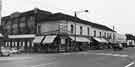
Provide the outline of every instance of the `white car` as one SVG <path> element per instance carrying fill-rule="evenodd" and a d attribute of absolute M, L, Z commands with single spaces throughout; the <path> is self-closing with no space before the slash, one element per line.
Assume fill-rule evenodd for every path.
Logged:
<path fill-rule="evenodd" d="M 0 47 L 0 55 L 3 56 L 10 56 L 10 50 L 8 48 Z"/>
<path fill-rule="evenodd" d="M 15 54 L 18 53 L 18 50 L 14 48 L 11 48 L 10 51 L 11 54 Z"/>

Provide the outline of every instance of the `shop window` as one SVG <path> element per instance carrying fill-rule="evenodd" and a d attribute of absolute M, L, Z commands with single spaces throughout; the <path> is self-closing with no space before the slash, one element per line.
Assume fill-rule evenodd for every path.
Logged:
<path fill-rule="evenodd" d="M 30 47 L 30 42 L 27 42 L 27 47 Z"/>
<path fill-rule="evenodd" d="M 17 42 L 15 42 L 15 46 L 17 47 Z"/>
<path fill-rule="evenodd" d="M 5 46 L 7 47 L 7 42 L 5 42 Z"/>
<path fill-rule="evenodd" d="M 82 35 L 83 31 L 83 27 L 81 25 L 80 27 L 80 35 Z"/>
<path fill-rule="evenodd" d="M 25 42 L 23 42 L 23 47 L 25 47 Z"/>
<path fill-rule="evenodd" d="M 12 46 L 14 46 L 14 42 L 12 42 Z"/>
<path fill-rule="evenodd" d="M 31 47 L 34 47 L 34 43 L 32 41 Z"/>
<path fill-rule="evenodd" d="M 10 46 L 11 46 L 9 41 L 8 44 Z"/>
<path fill-rule="evenodd" d="M 21 46 L 21 42 L 19 42 L 19 46 Z"/>
<path fill-rule="evenodd" d="M 74 31 L 74 26 L 72 24 L 71 26 L 71 31 L 72 35 Z"/>

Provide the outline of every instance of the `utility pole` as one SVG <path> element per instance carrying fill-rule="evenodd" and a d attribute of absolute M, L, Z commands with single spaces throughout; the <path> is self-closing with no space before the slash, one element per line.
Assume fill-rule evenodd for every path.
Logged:
<path fill-rule="evenodd" d="M 113 24 L 113 32 L 114 30 L 113 35 L 113 44 L 115 41 L 115 26 Z"/>
<path fill-rule="evenodd" d="M 76 21 L 75 24 L 75 39 L 74 46 L 76 46 Z M 77 15 L 75 10 L 74 15 L 77 22 Z"/>
<path fill-rule="evenodd" d="M 75 29 L 74 27 L 75 31 L 75 40 L 74 45 L 76 48 L 76 35 L 77 37 L 76 32 L 76 24 L 78 19 L 77 14 L 77 13 L 88 12 L 88 10 L 84 10 L 82 11 L 76 11 L 74 12 L 74 16 L 76 21 L 75 24 Z"/>
<path fill-rule="evenodd" d="M 2 7 L 2 0 L 0 0 L 0 27 L 1 25 L 1 19 Z"/>

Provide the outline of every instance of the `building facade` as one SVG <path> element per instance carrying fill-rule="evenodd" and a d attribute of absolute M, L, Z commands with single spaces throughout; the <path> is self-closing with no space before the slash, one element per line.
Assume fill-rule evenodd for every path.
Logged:
<path fill-rule="evenodd" d="M 97 39 L 95 40 L 101 43 L 106 43 L 113 42 L 114 38 L 115 35 L 114 35 L 116 32 L 109 28 L 103 25 L 98 24 L 83 20 L 80 19 L 72 16 L 60 13 L 55 13 L 57 14 L 53 14 L 49 16 L 47 16 L 49 17 L 39 22 L 40 27 L 39 30 L 41 34 L 41 35 L 46 36 L 51 35 L 60 36 L 59 41 L 59 47 L 64 46 L 61 44 L 63 40 L 65 43 L 64 42 L 65 47 L 62 48 L 57 48 L 60 49 L 64 50 L 64 48 L 66 49 L 65 50 L 69 48 L 71 48 L 68 50 L 72 50 L 72 48 L 78 47 L 78 49 L 84 49 L 79 46 L 84 47 L 89 46 L 90 48 L 90 43 L 92 42 L 91 39 L 91 37 L 95 39 Z M 63 35 L 66 35 L 66 37 L 64 36 L 63 38 Z M 75 42 L 77 44 L 74 44 L 74 40 Z M 67 40 L 68 38 L 69 40 L 69 41 Z M 88 48 L 83 48 L 86 49 Z M 83 44 L 85 45 L 82 45 Z M 71 45 L 73 46 L 70 46 Z"/>
<path fill-rule="evenodd" d="M 34 48 L 36 47 L 33 47 L 33 40 L 35 37 L 35 36 L 40 34 L 39 32 L 38 34 L 37 26 L 38 28 L 37 24 L 40 19 L 41 21 L 44 16 L 44 18 L 51 14 L 51 12 L 44 11 L 37 8 L 34 9 L 29 11 L 23 12 L 15 12 L 12 14 L 8 16 L 2 17 L 2 25 L 3 31 L 2 33 L 5 37 L 4 41 L 5 45 L 3 46 L 11 47 L 15 47 L 20 48 L 22 47 L 29 51 L 33 49 Z"/>
<path fill-rule="evenodd" d="M 97 44 L 97 42 L 99 42 L 98 44 L 105 44 L 114 42 L 115 38 L 115 31 L 104 25 L 94 23 L 89 21 L 83 20 L 73 16 L 68 15 L 61 13 L 54 13 L 54 14 L 50 12 L 41 10 L 36 8 L 36 9 L 30 11 L 24 12 L 16 12 L 8 16 L 2 18 L 3 35 L 5 36 L 4 42 L 4 46 L 11 47 L 15 47 L 19 48 L 22 47 L 27 51 L 32 51 L 34 48 L 34 51 L 41 51 L 45 52 L 52 51 L 58 52 L 56 51 L 65 51 L 82 50 L 86 50 L 91 47 L 91 44 Z M 91 40 L 94 39 L 96 43 L 92 43 L 93 41 Z"/>

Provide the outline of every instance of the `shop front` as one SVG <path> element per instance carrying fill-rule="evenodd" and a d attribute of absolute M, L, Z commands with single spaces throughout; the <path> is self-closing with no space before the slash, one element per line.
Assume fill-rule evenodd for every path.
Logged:
<path fill-rule="evenodd" d="M 8 38 L 4 40 L 4 46 L 6 47 L 19 49 L 23 49 L 24 52 L 33 52 L 34 45 L 33 42 L 32 42 L 35 36 L 36 35 L 8 35 Z"/>
<path fill-rule="evenodd" d="M 109 44 L 108 46 L 108 41 L 103 38 L 101 38 L 93 37 L 92 40 L 92 48 L 95 49 L 103 49 L 108 48 Z"/>
<path fill-rule="evenodd" d="M 73 48 L 73 50 L 77 51 L 75 50 L 79 51 L 88 50 L 90 42 L 91 42 L 91 40 L 85 37 L 80 37 L 76 36 L 78 37 L 72 36 L 70 36 L 71 40 L 73 43 L 71 44 Z"/>
<path fill-rule="evenodd" d="M 35 47 L 34 48 L 34 52 L 44 52 L 44 48 L 45 49 L 42 43 L 42 42 L 44 38 L 44 36 L 36 36 L 33 41 L 33 43 Z"/>

